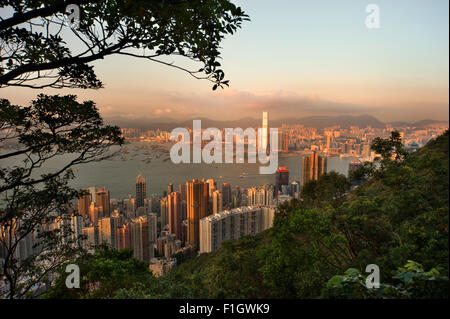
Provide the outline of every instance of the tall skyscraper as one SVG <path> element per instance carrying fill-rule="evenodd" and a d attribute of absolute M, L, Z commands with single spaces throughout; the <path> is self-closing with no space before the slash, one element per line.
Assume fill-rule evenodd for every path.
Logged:
<path fill-rule="evenodd" d="M 259 148 L 260 146 L 261 150 L 266 151 L 268 147 L 268 138 L 269 134 L 268 121 L 269 121 L 268 117 L 268 113 L 267 111 L 263 111 L 262 127 L 262 131 L 260 136 L 259 139 Z"/>
<path fill-rule="evenodd" d="M 104 243 L 111 246 L 112 247 L 116 248 L 117 246 L 117 242 L 116 238 L 117 234 L 118 219 L 113 217 L 107 217 L 99 219 L 98 223 L 99 233 L 99 240 L 100 244 Z"/>
<path fill-rule="evenodd" d="M 98 207 L 97 207 L 95 202 L 91 202 L 91 203 L 89 207 L 89 217 L 91 221 L 94 225 L 98 225 L 97 224 L 99 218 L 99 214 Z"/>
<path fill-rule="evenodd" d="M 174 188 L 172 183 L 169 183 L 168 186 L 168 194 L 170 194 L 174 192 Z"/>
<path fill-rule="evenodd" d="M 89 216 L 89 207 L 91 203 L 92 199 L 91 195 L 92 194 L 88 193 L 79 198 L 78 201 L 78 211 L 80 215 L 86 218 Z"/>
<path fill-rule="evenodd" d="M 161 229 L 162 229 L 169 224 L 169 219 L 168 214 L 169 216 L 168 209 L 168 201 L 167 197 L 163 198 L 162 198 L 160 202 L 160 213 Z"/>
<path fill-rule="evenodd" d="M 317 152 L 313 152 L 313 154 L 306 156 L 302 157 L 302 187 L 309 181 L 313 180 L 317 181 L 321 175 L 327 172 L 327 157 L 319 156 Z"/>
<path fill-rule="evenodd" d="M 289 185 L 289 170 L 285 167 L 279 167 L 276 171 L 275 192 L 277 196 L 280 193 L 282 193 L 282 186 L 285 185 Z"/>
<path fill-rule="evenodd" d="M 180 240 L 182 239 L 182 233 L 181 229 L 182 225 L 182 215 L 181 200 L 181 196 L 179 192 L 173 192 L 167 196 L 168 206 L 168 210 L 169 234 L 175 234 L 176 238 Z"/>
<path fill-rule="evenodd" d="M 154 247 L 156 243 L 156 214 L 151 213 L 147 216 L 143 216 L 133 219 L 130 225 L 130 243 L 134 253 L 135 258 L 148 262 L 154 257 Z"/>
<path fill-rule="evenodd" d="M 216 214 L 222 211 L 223 204 L 222 199 L 222 195 L 220 191 L 219 190 L 215 190 L 212 195 L 212 200 L 213 206 L 212 210 L 213 214 Z"/>
<path fill-rule="evenodd" d="M 199 248 L 199 220 L 209 215 L 208 210 L 208 184 L 204 180 L 200 181 L 196 179 L 191 180 L 193 181 L 187 183 L 187 218 L 188 222 L 187 237 L 187 241 L 195 248 Z"/>
<path fill-rule="evenodd" d="M 144 207 L 144 200 L 146 196 L 146 181 L 144 177 L 140 174 L 136 177 L 136 209 L 140 207 Z"/>
<path fill-rule="evenodd" d="M 231 186 L 229 183 L 225 182 L 222 185 L 222 195 L 223 205 L 222 203 L 223 209 L 230 209 L 232 205 L 232 195 Z"/>
<path fill-rule="evenodd" d="M 110 206 L 110 200 L 109 191 L 104 188 L 98 188 L 95 194 L 95 202 L 99 210 L 99 216 L 100 218 L 104 217 L 108 217 L 111 215 Z"/>

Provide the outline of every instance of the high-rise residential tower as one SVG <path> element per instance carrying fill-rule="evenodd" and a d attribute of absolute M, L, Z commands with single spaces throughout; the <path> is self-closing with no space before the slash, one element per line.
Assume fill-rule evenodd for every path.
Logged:
<path fill-rule="evenodd" d="M 188 220 L 187 229 L 187 241 L 195 248 L 199 248 L 199 220 L 209 215 L 208 208 L 209 203 L 208 198 L 208 184 L 204 180 L 200 181 L 196 179 L 191 180 L 193 181 L 187 183 L 187 222 Z"/>
<path fill-rule="evenodd" d="M 313 180 L 317 181 L 321 175 L 327 172 L 327 157 L 319 156 L 317 152 L 313 152 L 313 154 L 306 156 L 302 157 L 302 187 L 309 181 Z"/>
<path fill-rule="evenodd" d="M 95 197 L 95 202 L 99 210 L 99 218 L 105 217 L 109 217 L 111 215 L 110 206 L 110 200 L 109 191 L 104 188 L 99 188 L 96 190 Z"/>
<path fill-rule="evenodd" d="M 182 233 L 181 229 L 182 225 L 182 213 L 181 200 L 181 196 L 179 192 L 173 192 L 167 196 L 168 213 L 168 217 L 169 229 L 170 234 L 175 234 L 177 239 L 182 240 Z"/>
<path fill-rule="evenodd" d="M 212 195 L 212 213 L 215 214 L 216 214 L 222 211 L 223 204 L 222 199 L 222 195 L 220 191 L 219 190 L 215 190 Z"/>

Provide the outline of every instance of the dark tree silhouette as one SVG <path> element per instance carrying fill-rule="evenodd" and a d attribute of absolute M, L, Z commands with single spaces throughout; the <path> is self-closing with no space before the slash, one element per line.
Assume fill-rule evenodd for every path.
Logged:
<path fill-rule="evenodd" d="M 241 9 L 227 0 L 102 0 L 96 1 L 74 0 L 65 1 L 1 0 L 0 31 L 0 87 L 17 86 L 36 88 L 53 87 L 101 88 L 103 84 L 97 77 L 90 62 L 115 54 L 141 58 L 182 70 L 198 79 L 205 79 L 214 83 L 213 89 L 229 84 L 220 68 L 220 43 L 226 34 L 233 34 L 248 17 Z M 164 60 L 164 56 L 183 56 L 190 66 L 177 64 L 172 61 Z M 74 11 L 66 14 L 69 5 L 76 5 L 79 10 L 79 19 L 73 15 Z"/>
<path fill-rule="evenodd" d="M 101 160 L 115 154 L 110 151 L 111 146 L 123 144 L 123 138 L 118 127 L 104 125 L 94 103 L 90 101 L 78 103 L 75 96 L 52 96 L 40 95 L 30 106 L 22 107 L 11 104 L 8 100 L 0 99 L 0 145 L 4 146 L 0 153 L 0 200 L 0 256 L 3 262 L 0 272 L 0 278 L 5 277 L 8 287 L 7 298 L 18 298 L 36 295 L 37 284 L 48 281 L 52 272 L 82 251 L 79 239 L 71 232 L 70 221 L 73 213 L 70 208 L 71 200 L 82 193 L 71 188 L 68 183 L 74 176 L 70 168 L 75 165 Z M 43 170 L 48 160 L 58 160 L 64 163 L 59 167 Z"/>

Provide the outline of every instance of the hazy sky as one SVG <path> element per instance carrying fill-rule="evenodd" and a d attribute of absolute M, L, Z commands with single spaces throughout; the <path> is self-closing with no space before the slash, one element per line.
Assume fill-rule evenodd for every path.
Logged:
<path fill-rule="evenodd" d="M 259 117 L 261 110 L 267 109 L 272 117 L 299 117 L 320 114 L 371 114 L 383 121 L 433 119 L 448 119 L 449 87 L 449 67 L 448 0 L 279 0 L 235 0 L 250 15 L 251 21 L 244 24 L 242 29 L 222 43 L 223 67 L 232 87 L 212 92 L 211 83 L 194 79 L 187 74 L 161 65 L 127 57 L 110 57 L 94 63 L 97 74 L 105 84 L 105 90 L 45 90 L 44 93 L 76 93 L 80 99 L 92 99 L 97 103 L 104 116 L 192 118 L 198 116 L 222 119 L 234 119 L 248 116 Z M 0 89 L 0 95 L 16 103 L 25 104 L 42 91 L 21 88 Z M 365 24 L 367 14 L 364 9 L 372 2 L 380 7 L 380 29 L 368 29 Z"/>

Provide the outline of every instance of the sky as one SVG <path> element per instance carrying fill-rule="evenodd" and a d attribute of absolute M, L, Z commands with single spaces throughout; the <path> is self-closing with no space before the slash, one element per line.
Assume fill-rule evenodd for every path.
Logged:
<path fill-rule="evenodd" d="M 112 56 L 93 64 L 97 74 L 105 85 L 105 89 L 95 90 L 68 89 L 60 90 L 53 89 L 39 90 L 20 88 L 5 88 L 0 91 L 1 96 L 10 99 L 13 103 L 25 105 L 39 93 L 56 94 L 76 94 L 80 100 L 94 100 L 105 118 L 166 118 L 181 119 L 201 117 L 229 120 L 247 117 L 260 118 L 262 110 L 267 110 L 272 118 L 301 117 L 315 115 L 348 115 L 371 114 L 383 121 L 414 121 L 424 119 L 448 120 L 449 88 L 449 33 L 448 0 L 279 0 L 241 0 L 235 2 L 251 17 L 236 34 L 228 37 L 222 43 L 222 65 L 231 88 L 213 91 L 211 83 L 194 79 L 187 74 L 165 66 L 124 56 Z M 377 4 L 380 10 L 380 29 L 366 28 L 366 5 Z"/>

